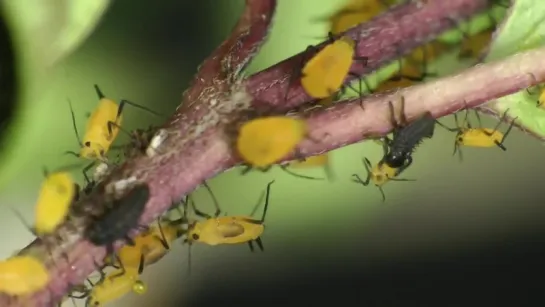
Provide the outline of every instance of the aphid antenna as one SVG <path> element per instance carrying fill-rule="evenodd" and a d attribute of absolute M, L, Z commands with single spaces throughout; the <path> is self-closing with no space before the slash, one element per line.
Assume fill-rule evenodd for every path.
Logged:
<path fill-rule="evenodd" d="M 80 148 L 84 146 L 83 145 L 77 128 L 75 117 L 75 113 L 74 113 L 71 101 L 68 97 L 67 99 L 71 114 L 72 123 L 75 134 Z M 74 153 L 76 152 L 67 151 L 66 153 L 72 153 L 79 157 L 79 154 Z"/>
<path fill-rule="evenodd" d="M 9 207 L 10 209 L 23 224 L 27 230 L 33 234 L 33 235 L 38 236 L 35 229 L 25 220 L 23 216 L 19 211 L 12 207 Z"/>

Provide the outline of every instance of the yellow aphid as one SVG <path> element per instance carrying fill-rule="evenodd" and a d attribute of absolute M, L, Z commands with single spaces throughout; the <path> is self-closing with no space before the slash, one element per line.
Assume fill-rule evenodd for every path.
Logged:
<path fill-rule="evenodd" d="M 474 35 L 469 36 L 467 39 L 463 40 L 461 46 L 459 56 L 462 58 L 477 58 L 490 43 L 495 29 L 489 29 Z"/>
<path fill-rule="evenodd" d="M 354 60 L 355 48 L 355 41 L 348 37 L 341 37 L 317 52 L 305 65 L 302 70 L 301 84 L 306 93 L 313 98 L 322 99 L 332 96 L 335 92 L 339 91 L 345 79 L 350 72 L 350 68 Z"/>
<path fill-rule="evenodd" d="M 375 88 L 374 92 L 381 92 L 395 89 L 408 87 L 413 85 L 417 82 L 408 78 L 400 78 L 395 80 L 389 79 L 382 82 Z M 402 66 L 400 74 L 404 76 L 414 76 L 416 77 L 422 75 L 421 69 L 415 65 L 409 65 L 407 64 Z"/>
<path fill-rule="evenodd" d="M 180 226 L 170 221 L 160 221 L 159 224 L 152 226 L 147 230 L 134 238 L 134 245 L 124 245 L 117 253 L 117 257 L 125 268 L 137 268 L 144 265 L 149 265 L 155 263 L 167 254 L 173 241 L 181 236 Z"/>
<path fill-rule="evenodd" d="M 294 150 L 307 134 L 307 126 L 304 120 L 286 116 L 271 116 L 269 117 L 256 118 L 245 123 L 240 127 L 236 141 L 236 148 L 241 158 L 247 163 L 253 167 L 260 168 L 265 168 L 277 162 Z"/>
<path fill-rule="evenodd" d="M 407 56 L 407 60 L 413 64 L 419 64 L 425 61 L 431 61 L 437 59 L 440 55 L 445 53 L 450 47 L 448 45 L 438 41 L 433 41 L 426 44 L 420 48 L 416 49 Z"/>
<path fill-rule="evenodd" d="M 253 251 L 253 242 L 255 242 L 262 251 L 263 249 L 261 238 L 265 228 L 264 224 L 269 202 L 270 190 L 274 180 L 268 183 L 265 194 L 265 202 L 263 212 L 261 219 L 256 219 L 252 218 L 254 212 L 248 216 L 231 216 L 213 217 L 197 211 L 193 202 L 192 204 L 194 211 L 207 219 L 193 223 L 188 227 L 186 242 L 190 244 L 194 242 L 198 242 L 210 245 L 229 244 L 236 244 L 247 243 Z M 259 206 L 259 201 L 254 210 Z"/>
<path fill-rule="evenodd" d="M 477 110 L 475 113 L 479 122 L 479 127 L 477 128 L 472 127 L 468 120 L 468 111 L 466 108 L 466 115 L 462 126 L 458 125 L 458 118 L 456 112 L 454 116 L 457 128 L 450 128 L 439 122 L 436 122 L 451 132 L 456 132 L 453 155 L 458 152 L 460 160 L 462 160 L 462 153 L 461 148 L 462 146 L 486 148 L 497 147 L 504 151 L 506 151 L 504 144 L 505 139 L 506 139 L 515 123 L 516 116 L 512 121 L 505 133 L 500 132 L 498 129 L 501 124 L 506 117 L 508 110 L 505 111 L 498 123 L 494 128 L 485 128 L 481 127 L 481 122 Z"/>
<path fill-rule="evenodd" d="M 76 186 L 70 174 L 66 172 L 58 172 L 47 175 L 42 185 L 35 209 L 35 223 L 34 230 L 37 235 L 41 235 L 53 232 L 58 225 L 65 219 L 76 194 Z"/>
<path fill-rule="evenodd" d="M 38 260 L 30 256 L 15 256 L 2 261 L 0 261 L 0 292 L 4 292 L 11 295 L 27 295 L 42 289 L 46 286 L 50 279 L 49 274 L 45 266 Z"/>
<path fill-rule="evenodd" d="M 99 99 L 99 103 L 87 121 L 85 133 L 81 142 L 76 126 L 74 113 L 70 103 L 73 124 L 76 135 L 80 144 L 80 153 L 68 152 L 79 157 L 92 160 L 105 160 L 108 152 L 112 144 L 115 140 L 121 128 L 122 120 L 123 119 L 122 112 L 126 104 L 136 107 L 159 116 L 161 115 L 147 108 L 127 100 L 121 100 L 119 105 L 113 100 L 106 97 L 95 83 L 95 89 Z"/>
<path fill-rule="evenodd" d="M 343 7 L 329 18 L 330 30 L 333 34 L 339 34 L 359 24 L 370 20 L 387 9 L 387 7 L 383 4 L 389 4 L 394 1 L 376 0 L 349 0 Z"/>
<path fill-rule="evenodd" d="M 125 270 L 119 269 L 112 272 L 101 279 L 101 281 L 94 285 L 86 301 L 86 306 L 102 306 L 118 299 L 132 291 L 137 294 L 143 294 L 147 292 L 147 286 L 139 278 L 139 274 L 137 270 L 130 268 Z"/>

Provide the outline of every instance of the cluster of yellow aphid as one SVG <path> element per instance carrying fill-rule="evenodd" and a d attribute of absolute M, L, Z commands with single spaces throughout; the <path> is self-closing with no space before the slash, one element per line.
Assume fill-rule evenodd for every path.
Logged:
<path fill-rule="evenodd" d="M 145 267 L 158 261 L 167 253 L 172 242 L 184 235 L 186 243 L 199 242 L 211 245 L 248 243 L 253 250 L 253 242 L 263 249 L 261 240 L 272 181 L 265 192 L 266 199 L 262 218 L 258 220 L 252 218 L 254 212 L 248 216 L 219 216 L 220 210 L 215 197 L 216 214 L 209 215 L 197 210 L 194 203 L 188 198 L 183 202 L 184 210 L 179 219 L 162 218 L 135 238 L 132 246 L 127 245 L 106 259 L 105 265 L 115 267 L 114 271 L 106 275 L 101 271 L 101 279 L 89 290 L 85 287 L 77 287 L 74 291 L 82 292 L 81 298 L 86 297 L 88 305 L 97 306 L 114 300 L 131 291 L 141 294 L 146 291 L 146 285 L 138 278 Z M 307 94 L 318 102 L 333 102 L 340 91 L 354 61 L 358 59 L 355 42 L 349 37 L 332 38 L 360 23 L 367 21 L 387 9 L 395 1 L 365 0 L 350 0 L 344 8 L 329 18 L 332 41 L 309 59 L 302 68 L 300 82 Z M 242 161 L 252 168 L 267 169 L 291 154 L 304 139 L 309 138 L 307 124 L 303 118 L 273 115 L 251 119 L 243 123 L 237 130 L 235 141 L 236 152 Z M 138 105 L 124 100 L 119 104 L 105 97 L 96 86 L 100 102 L 89 118 L 79 152 L 72 154 L 92 161 L 85 171 L 99 161 L 92 181 L 85 175 L 88 186 L 99 180 L 108 170 L 110 163 L 106 156 L 121 129 L 122 111 L 124 104 Z M 78 196 L 78 187 L 68 172 L 59 171 L 47 174 L 38 199 L 33 230 L 38 237 L 51 233 L 66 219 L 71 205 Z M 46 286 L 49 281 L 48 271 L 40 261 L 28 255 L 19 255 L 0 262 L 0 291 L 15 295 L 28 295 Z M 409 86 L 424 79 L 428 74 L 425 63 L 451 47 L 439 42 L 431 42 L 402 59 L 396 76 L 379 84 L 373 91 L 377 92 Z M 456 132 L 455 150 L 462 146 L 488 147 L 497 146 L 505 150 L 503 143 L 512 126 L 503 134 L 495 128 L 474 128 L 468 123 L 467 114 L 463 125 L 450 130 Z M 367 185 L 371 180 L 379 189 L 390 180 L 394 180 L 409 164 L 395 164 L 389 149 L 396 140 L 394 131 L 394 141 L 384 139 L 385 156 L 374 168 L 366 158 L 364 164 L 368 171 L 368 177 L 365 181 L 358 178 L 354 181 Z M 168 135 L 165 129 L 143 131 L 131 134 L 138 143 L 131 146 L 151 157 L 155 156 Z M 492 29 L 464 41 L 460 55 L 476 57 L 491 38 Z M 294 168 L 328 167 L 329 159 L 327 153 L 309 158 L 303 161 L 292 161 L 289 165 Z M 189 222 L 186 215 L 190 204 L 195 214 L 205 218 L 205 220 Z"/>

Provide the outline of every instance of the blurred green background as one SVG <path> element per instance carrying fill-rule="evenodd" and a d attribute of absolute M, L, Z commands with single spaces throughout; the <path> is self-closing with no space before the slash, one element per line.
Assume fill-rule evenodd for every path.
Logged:
<path fill-rule="evenodd" d="M 393 182 L 385 186 L 386 203 L 381 202 L 380 192 L 373 187 L 363 187 L 349 181 L 353 173 L 366 174 L 361 161 L 364 155 L 376 164 L 382 154 L 381 148 L 372 142 L 350 146 L 332 153 L 332 165 L 337 178 L 335 182 L 318 182 L 294 178 L 277 169 L 265 174 L 255 172 L 242 177 L 236 169 L 215 178 L 209 182 L 223 209 L 230 214 L 246 214 L 250 212 L 267 182 L 275 178 L 264 237 L 265 253 L 251 253 L 246 246 L 193 246 L 191 276 L 187 275 L 187 247 L 178 243 L 164 260 L 148 268 L 143 277 L 151 289 L 144 297 L 130 294 L 109 306 L 178 306 L 207 306 L 211 304 L 308 305 L 326 301 L 360 303 L 372 306 L 423 306 L 434 305 L 451 306 L 479 302 L 469 294 L 484 295 L 510 288 L 510 294 L 529 275 L 541 273 L 539 266 L 545 234 L 542 221 L 545 214 L 539 171 L 545 168 L 542 143 L 516 130 L 506 141 L 507 152 L 497 149 L 464 149 L 464 160 L 461 164 L 452 154 L 454 135 L 438 128 L 433 140 L 426 141 L 414 156 L 415 162 L 403 177 L 418 180 L 414 182 Z M 34 239 L 8 208 L 16 208 L 32 222 L 32 209 L 42 177 L 41 166 L 52 168 L 75 162 L 75 158 L 61 155 L 64 151 L 78 149 L 66 100 L 71 98 L 80 130 L 84 128 L 86 117 L 97 101 L 92 85 L 98 83 L 106 95 L 116 100 L 126 98 L 162 112 L 173 112 L 199 63 L 229 34 L 243 5 L 243 0 L 215 1 L 185 1 L 163 0 L 160 6 L 141 1 L 118 0 L 113 3 L 94 32 L 73 54 L 45 73 L 39 99 L 25 102 L 25 127 L 13 126 L 3 148 L 17 150 L 8 164 L 0 195 L 2 223 L 2 256 L 7 257 Z M 315 37 L 327 34 L 326 24 L 312 24 L 308 20 L 333 12 L 343 0 L 280 0 L 274 26 L 268 42 L 251 65 L 249 72 L 259 71 L 319 41 Z M 143 128 L 161 121 L 139 110 L 126 108 L 125 129 Z M 211 212 L 211 200 L 203 189 L 193 194 L 200 209 Z M 307 175 L 324 176 L 323 170 L 308 171 Z M 453 119 L 449 116 L 441 121 L 453 127 Z M 486 118 L 483 123 L 493 126 L 494 120 Z M 119 143 L 128 140 L 121 135 Z"/>

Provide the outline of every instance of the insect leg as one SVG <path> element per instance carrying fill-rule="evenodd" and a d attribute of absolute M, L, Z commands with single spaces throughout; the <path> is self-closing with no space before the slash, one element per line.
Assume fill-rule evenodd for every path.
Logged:
<path fill-rule="evenodd" d="M 269 203 L 270 195 L 270 190 L 272 185 L 275 181 L 276 180 L 271 180 L 267 185 L 266 191 L 264 208 L 261 220 L 261 224 L 263 224 L 265 222 L 265 218 L 267 213 Z"/>
<path fill-rule="evenodd" d="M 264 251 L 264 249 L 262 241 L 260 237 L 259 237 L 255 239 L 255 241 L 261 251 Z"/>
<path fill-rule="evenodd" d="M 245 175 L 246 174 L 250 171 L 252 170 L 252 169 L 251 165 L 245 165 L 245 168 L 241 171 L 241 175 Z"/>
<path fill-rule="evenodd" d="M 120 131 L 126 134 L 132 139 L 134 139 L 134 135 L 132 134 L 128 131 L 124 129 L 119 125 L 115 122 L 109 121 L 107 123 L 108 135 L 109 133 L 109 138 L 111 138 L 113 133 L 113 127 L 115 127 Z M 117 119 L 116 120 L 117 122 Z"/>
<path fill-rule="evenodd" d="M 519 117 L 515 117 L 512 121 L 507 130 L 504 134 L 502 138 L 501 142 L 497 142 L 497 140 L 495 141 L 497 146 L 501 148 L 502 150 L 506 151 L 506 149 L 503 144 L 504 141 L 510 132 L 513 126 L 514 126 L 515 120 Z"/>
<path fill-rule="evenodd" d="M 440 125 L 442 127 L 447 130 L 451 132 L 457 132 L 461 130 L 459 127 L 455 128 L 451 128 L 445 125 L 439 121 L 437 120 L 435 120 L 436 124 Z M 456 116 L 456 112 L 454 115 Z"/>
<path fill-rule="evenodd" d="M 486 135 L 490 136 L 497 131 L 499 127 L 505 119 L 507 117 L 507 113 L 509 110 L 508 108 L 503 114 L 501 118 L 500 118 L 498 122 L 491 133 L 489 133 L 484 130 L 483 131 Z"/>
<path fill-rule="evenodd" d="M 254 247 L 252 241 L 248 241 L 248 244 L 251 252 L 254 252 Z"/>
<path fill-rule="evenodd" d="M 119 267 L 121 271 L 120 273 L 114 275 L 113 274 L 111 278 L 113 279 L 124 275 L 126 272 L 125 268 L 121 260 L 117 254 L 116 253 L 112 253 L 112 254 L 116 260 L 119 265 Z"/>
<path fill-rule="evenodd" d="M 213 219 L 211 218 L 213 217 L 208 214 L 197 209 L 195 203 L 191 197 L 191 203 L 192 209 L 196 215 L 207 219 Z"/>
<path fill-rule="evenodd" d="M 120 102 L 118 110 L 116 117 L 116 123 L 117 121 L 121 115 L 125 104 L 127 104 L 140 109 L 146 111 L 159 117 L 163 117 L 165 116 L 152 110 L 148 108 L 130 101 L 125 99 L 122 99 Z"/>
<path fill-rule="evenodd" d="M 296 173 L 288 169 L 289 165 L 280 165 L 280 168 L 285 172 L 292 176 L 304 179 L 313 180 L 324 180 L 324 178 L 308 176 Z"/>
<path fill-rule="evenodd" d="M 380 186 L 376 187 L 378 188 L 380 192 L 382 197 L 382 201 L 385 202 L 386 198 L 385 199 L 385 194 L 382 187 Z"/>
<path fill-rule="evenodd" d="M 210 187 L 206 181 L 204 181 L 203 184 L 206 189 L 209 193 L 213 201 L 213 203 L 216 209 L 214 216 L 214 217 L 218 217 L 221 213 L 221 211 L 218 200 L 212 191 Z"/>
<path fill-rule="evenodd" d="M 83 168 L 82 173 L 86 182 L 86 184 L 91 184 L 92 181 L 90 180 L 88 175 L 87 172 L 94 166 L 96 162 L 94 161 L 93 161 Z"/>
<path fill-rule="evenodd" d="M 143 271 L 145 263 L 145 258 L 144 253 L 141 253 L 139 264 L 138 271 L 138 275 L 141 275 Z"/>
<path fill-rule="evenodd" d="M 164 235 L 164 232 L 161 224 L 161 220 L 160 222 L 159 218 L 157 222 L 161 237 L 153 236 L 156 237 L 165 249 L 168 250 L 170 249 L 170 247 Z"/>

